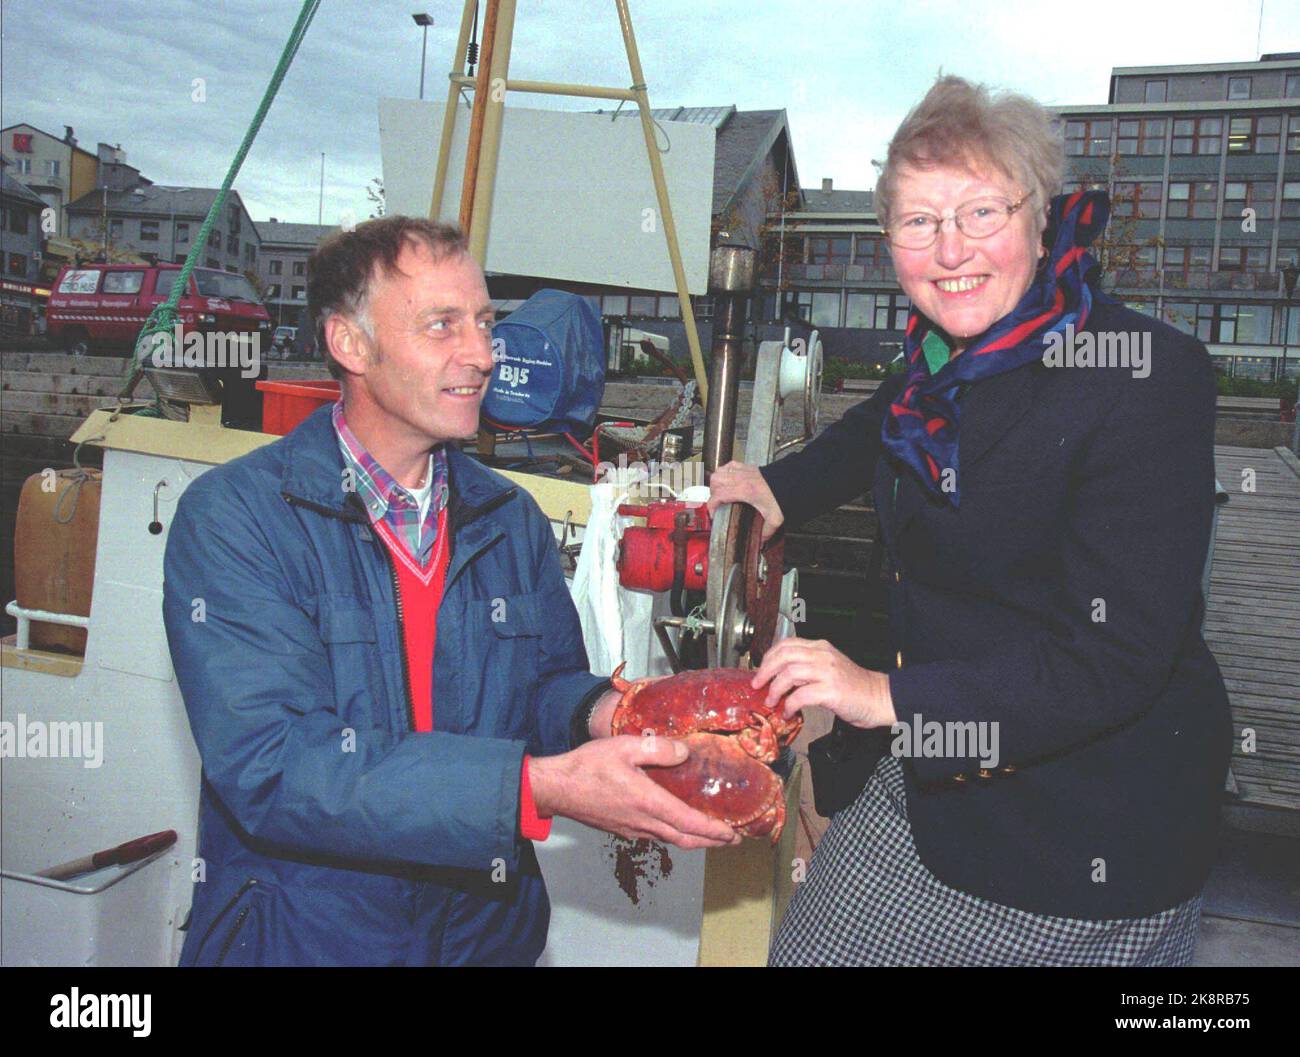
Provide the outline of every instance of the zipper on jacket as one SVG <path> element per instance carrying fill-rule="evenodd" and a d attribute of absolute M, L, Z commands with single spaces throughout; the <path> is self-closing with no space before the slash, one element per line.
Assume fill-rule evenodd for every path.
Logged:
<path fill-rule="evenodd" d="M 217 961 L 217 965 L 223 964 L 241 928 L 252 908 L 250 903 L 242 909 L 236 920 L 233 928 L 222 945 Z"/>
<path fill-rule="evenodd" d="M 251 878 L 244 882 L 208 927 L 200 944 L 200 949 L 207 944 L 213 933 L 219 924 L 250 888 L 258 883 L 256 878 Z M 245 908 L 244 913 L 249 909 Z"/>
<path fill-rule="evenodd" d="M 383 552 L 388 564 L 393 588 L 398 625 L 399 651 L 402 663 L 402 690 L 409 730 L 415 732 L 414 702 L 411 696 L 409 662 L 406 646 L 404 618 L 400 585 L 395 560 L 383 541 L 376 539 L 377 545 Z"/>

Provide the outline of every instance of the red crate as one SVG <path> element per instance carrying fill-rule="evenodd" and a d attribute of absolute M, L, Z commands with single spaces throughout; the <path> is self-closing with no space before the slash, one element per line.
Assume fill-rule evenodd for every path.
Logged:
<path fill-rule="evenodd" d="M 264 393 L 262 428 L 263 432 L 274 435 L 285 435 L 290 432 L 318 407 L 335 402 L 340 398 L 340 383 L 335 380 L 295 380 L 291 381 L 257 381 L 256 388 Z"/>

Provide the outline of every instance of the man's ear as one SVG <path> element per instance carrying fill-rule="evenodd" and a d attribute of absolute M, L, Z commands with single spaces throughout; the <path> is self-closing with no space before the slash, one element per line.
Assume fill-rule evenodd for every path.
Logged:
<path fill-rule="evenodd" d="M 355 321 L 339 313 L 334 313 L 327 318 L 324 325 L 324 335 L 326 343 L 332 357 L 344 371 L 350 374 L 364 374 L 370 359 L 370 346 L 368 336 Z"/>

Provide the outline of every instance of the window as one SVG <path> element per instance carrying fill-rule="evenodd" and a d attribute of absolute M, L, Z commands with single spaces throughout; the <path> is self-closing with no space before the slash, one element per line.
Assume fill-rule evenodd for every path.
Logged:
<path fill-rule="evenodd" d="M 282 268 L 283 262 L 278 259 L 270 259 L 268 262 L 268 270 L 269 274 L 278 276 L 282 274 Z"/>
<path fill-rule="evenodd" d="M 1159 218 L 1162 184 L 1158 181 L 1147 181 L 1143 182 L 1117 182 L 1112 200 L 1113 215 L 1117 218 Z"/>
<path fill-rule="evenodd" d="M 109 232 L 110 238 L 119 239 L 123 237 L 123 220 L 119 218 L 110 218 L 109 225 Z"/>
<path fill-rule="evenodd" d="M 177 243 L 184 243 L 189 241 L 189 230 L 190 226 L 188 222 L 179 222 L 176 224 L 175 239 Z"/>
<path fill-rule="evenodd" d="M 1106 119 L 1086 121 L 1067 121 L 1065 135 L 1065 148 L 1068 156 L 1083 156 L 1104 157 L 1110 155 L 1111 120 Z"/>
<path fill-rule="evenodd" d="M 238 256 L 240 248 L 240 242 L 238 238 L 232 236 L 228 242 L 227 249 L 230 254 L 234 256 Z"/>
<path fill-rule="evenodd" d="M 626 295 L 607 295 L 602 298 L 602 314 L 606 316 L 621 317 L 628 315 L 628 299 Z M 270 262 L 272 274 L 280 274 L 280 261 L 274 260 Z"/>
<path fill-rule="evenodd" d="M 1168 84 L 1167 80 L 1149 80 L 1145 82 L 1144 101 L 1148 103 L 1163 103 L 1167 101 L 1167 88 Z"/>
<path fill-rule="evenodd" d="M 1173 137 L 1171 145 L 1171 153 L 1175 155 L 1214 155 L 1220 153 L 1222 139 L 1223 123 L 1221 117 L 1202 117 L 1198 118 L 1176 119 L 1173 122 Z"/>
<path fill-rule="evenodd" d="M 1288 122 L 1287 143 L 1286 148 L 1288 153 L 1300 153 L 1300 114 L 1294 114 L 1289 117 Z"/>
<path fill-rule="evenodd" d="M 301 286 L 293 286 L 293 300 L 303 300 L 305 297 L 305 287 Z"/>
<path fill-rule="evenodd" d="M 206 267 L 211 268 L 220 268 L 220 262 L 215 258 L 207 258 L 205 264 Z"/>
<path fill-rule="evenodd" d="M 280 284 L 269 284 L 267 288 L 267 298 L 279 298 L 281 295 L 281 289 Z"/>
<path fill-rule="evenodd" d="M 1281 217 L 1291 219 L 1300 218 L 1300 181 L 1288 181 L 1283 183 Z"/>
<path fill-rule="evenodd" d="M 679 319 L 681 315 L 680 303 L 675 295 L 670 296 L 666 295 L 659 298 L 659 307 L 658 314 L 660 318 Z"/>
<path fill-rule="evenodd" d="M 1228 148 L 1229 153 L 1245 153 L 1268 154 L 1277 153 L 1280 144 L 1281 118 L 1278 114 L 1254 117 L 1234 117 L 1230 119 L 1229 127 Z"/>
<path fill-rule="evenodd" d="M 1166 245 L 1163 269 L 1169 279 L 1187 281 L 1189 274 L 1209 272 L 1212 249 L 1209 245 L 1197 246 L 1175 245 Z M 1208 283 L 1208 274 L 1195 276 L 1194 282 L 1199 284 Z"/>
<path fill-rule="evenodd" d="M 102 290 L 104 294 L 133 294 L 138 293 L 142 285 L 144 274 L 143 270 L 138 271 L 110 271 L 105 274 Z"/>
<path fill-rule="evenodd" d="M 818 291 L 813 293 L 811 312 L 809 321 L 813 326 L 821 328 L 838 327 L 840 314 L 840 291 Z"/>
<path fill-rule="evenodd" d="M 60 161 L 55 159 L 49 159 L 45 163 L 46 174 L 53 177 L 58 177 L 60 174 Z"/>
<path fill-rule="evenodd" d="M 1267 270 L 1268 252 L 1267 247 L 1230 247 L 1220 247 L 1218 270 L 1222 272 L 1237 271 L 1263 272 Z"/>
<path fill-rule="evenodd" d="M 31 162 L 31 158 L 20 158 L 15 160 L 15 164 L 17 173 L 26 175 L 30 175 L 32 171 Z"/>
<path fill-rule="evenodd" d="M 222 238 L 220 230 L 214 228 L 210 234 L 209 244 L 212 249 L 222 249 Z"/>
<path fill-rule="evenodd" d="M 1285 98 L 1296 98 L 1300 97 L 1300 74 L 1287 74 L 1285 82 Z"/>
<path fill-rule="evenodd" d="M 847 236 L 809 236 L 808 241 L 807 264 L 848 263 L 849 259 L 851 239 Z"/>
<path fill-rule="evenodd" d="M 886 268 L 890 266 L 890 260 L 885 239 L 877 236 L 868 236 L 858 235 L 856 239 L 854 263 L 870 268 Z"/>
<path fill-rule="evenodd" d="M 1167 217 L 1178 219 L 1211 219 L 1216 216 L 1217 206 L 1217 184 L 1213 182 L 1171 182 L 1169 186 L 1167 209 Z"/>
<path fill-rule="evenodd" d="M 1251 77 L 1230 77 L 1228 81 L 1227 100 L 1248 100 L 1251 96 Z"/>
<path fill-rule="evenodd" d="M 229 230 L 232 235 L 237 235 L 241 229 L 241 223 L 240 212 L 237 206 L 231 205 L 229 213 Z"/>
<path fill-rule="evenodd" d="M 849 292 L 846 297 L 845 326 L 852 328 L 871 329 L 874 325 L 875 295 L 869 293 Z"/>
<path fill-rule="evenodd" d="M 628 312 L 629 316 L 653 317 L 656 313 L 656 299 L 652 296 L 646 296 L 634 295 L 629 298 L 629 307 Z M 295 286 L 295 290 L 300 288 Z"/>
<path fill-rule="evenodd" d="M 245 260 L 251 265 L 256 263 L 256 247 L 251 241 L 245 245 Z"/>
<path fill-rule="evenodd" d="M 299 260 L 293 262 L 292 271 L 293 276 L 305 276 L 305 261 Z"/>
<path fill-rule="evenodd" d="M 1270 341 L 1273 314 L 1271 306 L 1254 304 L 1208 304 L 1168 303 L 1163 311 L 1165 321 L 1207 343 L 1265 344 Z"/>
<path fill-rule="evenodd" d="M 1164 151 L 1164 140 L 1166 129 L 1166 121 L 1162 118 L 1136 120 L 1119 120 L 1117 131 L 1117 154 L 1125 156 L 1145 156 L 1162 155 Z"/>
<path fill-rule="evenodd" d="M 101 271 L 97 269 L 82 269 L 66 271 L 59 283 L 58 292 L 62 294 L 85 294 L 94 293 L 98 287 Z"/>
<path fill-rule="evenodd" d="M 876 297 L 875 324 L 875 329 L 905 330 L 910 302 L 906 295 L 882 295 Z"/>
<path fill-rule="evenodd" d="M 27 272 L 27 259 L 25 255 L 14 253 L 8 253 L 8 271 L 13 275 L 25 277 Z"/>
<path fill-rule="evenodd" d="M 159 237 L 159 221 L 153 220 L 142 220 L 140 223 L 140 241 L 158 241 Z"/>
<path fill-rule="evenodd" d="M 1274 215 L 1275 186 L 1273 179 L 1245 181 L 1230 181 L 1225 184 L 1223 217 L 1230 219 L 1237 219 L 1243 216 L 1246 208 L 1254 209 L 1256 219 L 1271 219 Z"/>

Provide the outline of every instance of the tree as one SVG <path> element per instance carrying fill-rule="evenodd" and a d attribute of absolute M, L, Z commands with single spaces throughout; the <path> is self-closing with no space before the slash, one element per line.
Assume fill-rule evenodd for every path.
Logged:
<path fill-rule="evenodd" d="M 386 202 L 383 182 L 381 178 L 372 178 L 366 189 L 367 198 L 375 207 L 369 217 L 373 219 L 382 217 L 386 215 Z"/>

